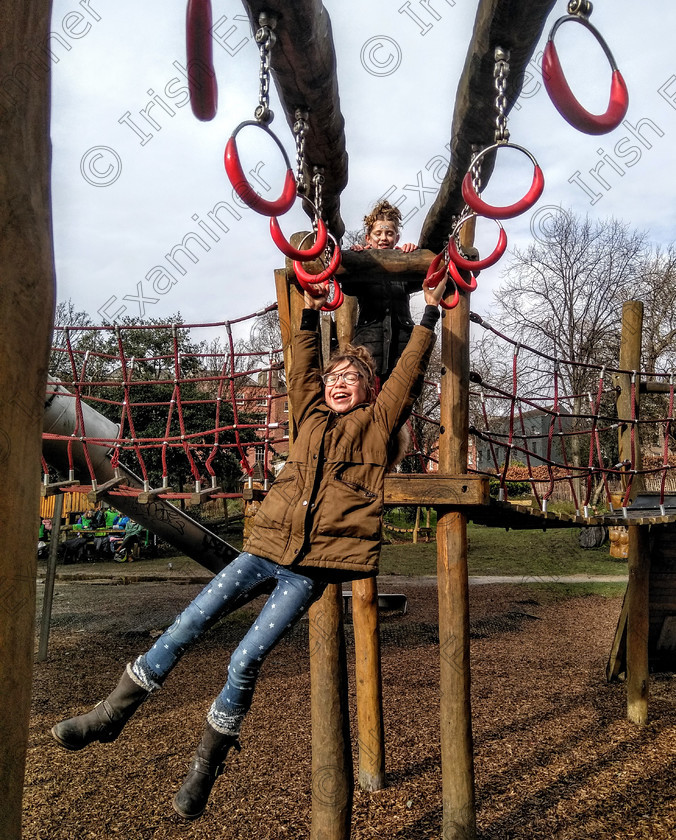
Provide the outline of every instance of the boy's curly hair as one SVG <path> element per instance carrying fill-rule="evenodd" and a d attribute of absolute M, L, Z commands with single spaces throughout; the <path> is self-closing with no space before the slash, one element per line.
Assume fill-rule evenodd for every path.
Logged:
<path fill-rule="evenodd" d="M 370 233 L 376 221 L 388 221 L 394 224 L 395 230 L 398 234 L 402 221 L 402 215 L 399 209 L 386 200 L 382 200 L 375 205 L 370 214 L 364 217 L 364 227 L 367 235 Z"/>

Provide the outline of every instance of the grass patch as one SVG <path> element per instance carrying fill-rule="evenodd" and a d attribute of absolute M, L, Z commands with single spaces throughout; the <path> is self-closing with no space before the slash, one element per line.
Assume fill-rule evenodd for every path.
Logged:
<path fill-rule="evenodd" d="M 512 531 L 468 524 L 469 550 L 468 554 L 469 574 L 474 575 L 500 575 L 557 576 L 577 574 L 608 575 L 626 574 L 627 563 L 610 558 L 607 545 L 597 549 L 586 550 L 579 547 L 577 528 L 564 529 Z M 384 546 L 381 561 L 381 572 L 386 574 L 419 575 L 436 575 L 436 543 L 399 543 Z"/>

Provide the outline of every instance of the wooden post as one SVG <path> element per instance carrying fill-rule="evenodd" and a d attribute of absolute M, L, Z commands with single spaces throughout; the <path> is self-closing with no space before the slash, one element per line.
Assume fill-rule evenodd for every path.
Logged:
<path fill-rule="evenodd" d="M 352 609 L 355 645 L 355 658 L 359 759 L 358 780 L 361 788 L 368 791 L 376 791 L 385 787 L 385 757 L 380 638 L 378 604 L 378 591 L 376 577 L 353 581 L 352 588 Z"/>
<path fill-rule="evenodd" d="M 309 633 L 310 655 L 312 745 L 312 809 L 311 840 L 349 840 L 350 835 L 353 792 L 353 777 L 347 690 L 347 670 L 342 608 L 342 587 L 335 584 L 328 586 L 322 598 L 311 607 L 309 613 L 310 624 Z M 293 332 L 299 326 L 303 304 L 303 296 L 295 286 L 290 284 L 288 271 L 278 270 L 275 274 L 285 365 L 287 373 L 292 363 L 290 343 Z M 291 446 L 296 433 L 293 415 L 293 402 L 289 400 L 289 438 Z M 294 234 L 290 240 L 295 247 L 302 234 Z"/>
<path fill-rule="evenodd" d="M 311 703 L 312 747 L 312 807 L 311 840 L 350 840 L 353 791 L 353 777 L 347 690 L 347 672 L 343 622 L 341 585 L 331 584 L 327 588 L 322 598 L 310 608 L 310 668 L 312 692 Z"/>
<path fill-rule="evenodd" d="M 649 671 L 648 642 L 649 634 L 649 609 L 650 555 L 648 549 L 647 526 L 630 525 L 628 529 L 629 536 L 628 553 L 627 623 L 627 716 L 629 721 L 643 726 L 648 723 Z"/>
<path fill-rule="evenodd" d="M 44 662 L 47 658 L 55 576 L 59 546 L 59 538 L 62 518 L 63 502 L 64 493 L 56 493 L 52 521 L 52 527 L 43 597 L 43 604 L 38 654 L 38 662 Z"/>
<path fill-rule="evenodd" d="M 641 358 L 643 313 L 643 303 L 639 301 L 628 301 L 623 304 L 622 315 L 622 326 L 619 367 L 623 370 L 640 372 Z M 632 389 L 631 374 L 614 374 L 614 382 L 618 389 L 617 406 L 618 418 L 629 420 L 632 416 Z M 620 425 L 618 432 L 619 453 L 620 461 L 631 461 L 632 447 L 631 441 L 632 426 L 629 422 Z M 634 431 L 634 468 L 640 470 L 642 462 L 638 425 Z M 631 500 L 642 490 L 644 485 L 643 476 L 634 476 L 632 483 Z M 635 414 L 639 417 L 639 379 L 637 374 L 635 385 Z"/>
<path fill-rule="evenodd" d="M 626 597 L 627 615 L 627 716 L 630 721 L 644 726 L 648 719 L 649 679 L 649 659 L 648 655 L 650 560 L 646 526 L 628 525 L 628 568 L 629 578 Z M 628 301 L 623 304 L 622 317 L 622 328 L 619 365 L 622 370 L 639 372 L 641 363 L 643 304 L 639 301 Z M 615 383 L 620 388 L 617 399 L 618 418 L 631 419 L 633 410 L 639 416 L 639 380 L 636 376 L 634 403 L 632 407 L 632 377 L 628 374 L 616 374 Z M 619 453 L 620 461 L 632 461 L 632 424 L 626 423 L 620 426 L 618 433 Z M 639 427 L 634 427 L 634 469 L 641 469 L 641 455 Z M 634 499 L 644 486 L 643 477 L 634 475 L 629 499 Z"/>
<path fill-rule="evenodd" d="M 3 81 L 0 103 L 0 282 L 0 466 L 4 487 L 0 499 L 0 677 L 3 713 L 0 717 L 0 838 L 14 840 L 21 837 L 21 803 L 29 720 L 34 642 L 37 521 L 39 517 L 39 479 L 43 407 L 54 306 L 54 278 L 50 205 L 49 63 L 26 53 L 26 45 L 46 45 L 50 26 L 51 3 L 22 3 L 0 0 L 0 77 Z"/>
<path fill-rule="evenodd" d="M 469 599 L 467 557 L 467 517 L 458 510 L 438 509 L 437 534 L 440 661 L 440 706 L 443 820 L 442 840 L 476 840 L 473 748 L 470 691 Z M 445 473 L 467 473 L 467 461 L 469 412 L 469 297 L 461 293 L 460 302 L 454 310 L 442 312 L 442 361 L 439 471 Z"/>
<path fill-rule="evenodd" d="M 358 781 L 361 788 L 371 792 L 385 788 L 385 753 L 383 715 L 383 701 L 377 577 L 372 577 L 352 582 L 352 610 L 355 648 L 355 664 L 359 759 Z M 352 340 L 357 317 L 357 298 L 346 295 L 343 304 L 335 313 L 337 335 L 340 349 L 344 349 Z"/>

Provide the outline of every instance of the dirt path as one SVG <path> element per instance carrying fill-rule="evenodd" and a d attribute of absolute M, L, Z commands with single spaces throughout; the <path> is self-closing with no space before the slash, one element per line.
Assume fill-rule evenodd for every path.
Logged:
<path fill-rule="evenodd" d="M 175 668 L 164 689 L 144 705 L 116 743 L 70 754 L 59 749 L 48 736 L 49 727 L 64 714 L 82 710 L 109 692 L 125 662 L 143 650 L 200 587 L 168 582 L 120 586 L 57 582 L 49 661 L 36 666 L 25 796 L 24 836 L 29 840 L 139 839 L 268 840 L 309 837 L 311 790 L 307 627 L 303 624 L 284 640 L 266 663 L 242 738 L 243 748 L 217 783 L 206 815 L 195 824 L 186 824 L 171 811 L 171 798 L 181 782 L 213 696 L 221 689 L 230 652 L 250 615 L 239 612 L 220 625 Z M 473 707 L 479 829 L 482 840 L 575 840 L 635 837 L 656 840 L 675 837 L 676 700 L 671 676 L 653 678 L 650 726 L 638 730 L 624 721 L 624 686 L 604 683 L 604 668 L 620 606 L 619 598 L 586 597 L 556 602 L 539 588 L 488 584 L 472 588 Z M 435 588 L 425 583 L 399 580 L 387 589 L 408 595 L 408 615 L 383 617 L 382 628 L 388 787 L 376 795 L 355 791 L 352 840 L 443 840 L 438 732 L 438 656 Z M 353 655 L 351 625 L 346 626 L 351 675 Z M 357 754 L 353 687 L 351 683 L 354 750 Z"/>

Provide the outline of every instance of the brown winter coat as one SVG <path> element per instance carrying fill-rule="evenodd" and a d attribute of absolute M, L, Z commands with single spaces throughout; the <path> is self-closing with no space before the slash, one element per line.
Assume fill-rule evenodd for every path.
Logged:
<path fill-rule="evenodd" d="M 359 405 L 345 414 L 336 414 L 323 402 L 324 390 L 319 367 L 319 335 L 311 330 L 300 331 L 294 336 L 292 368 L 289 383 L 289 396 L 298 428 L 298 433 L 285 466 L 273 484 L 256 517 L 245 550 L 284 565 L 297 566 L 299 571 L 329 580 L 347 580 L 376 574 L 380 552 L 384 478 L 390 442 L 408 417 L 413 404 L 420 392 L 424 375 L 435 338 L 433 330 L 416 325 L 407 347 L 374 404 Z"/>

